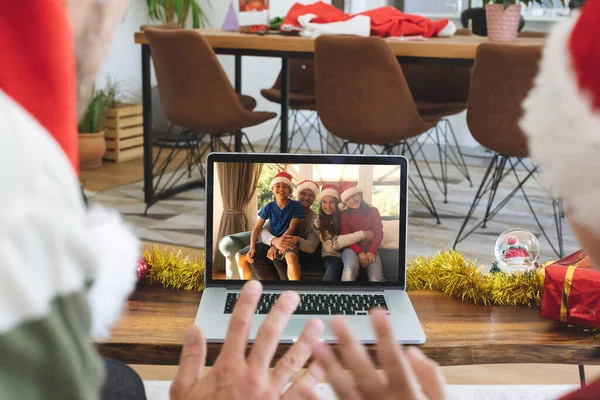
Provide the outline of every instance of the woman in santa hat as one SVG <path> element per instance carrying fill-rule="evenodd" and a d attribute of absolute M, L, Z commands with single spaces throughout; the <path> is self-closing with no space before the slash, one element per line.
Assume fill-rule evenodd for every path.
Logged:
<path fill-rule="evenodd" d="M 313 221 L 314 230 L 318 235 L 322 245 L 322 254 L 325 271 L 323 281 L 340 281 L 342 276 L 343 266 L 341 258 L 341 250 L 353 244 L 355 244 L 364 240 L 371 241 L 375 235 L 373 230 L 361 230 L 351 233 L 345 235 L 341 235 L 341 214 L 338 206 L 340 201 L 339 189 L 337 185 L 331 184 L 326 184 L 322 186 L 321 191 L 316 201 L 319 205 L 318 218 Z"/>

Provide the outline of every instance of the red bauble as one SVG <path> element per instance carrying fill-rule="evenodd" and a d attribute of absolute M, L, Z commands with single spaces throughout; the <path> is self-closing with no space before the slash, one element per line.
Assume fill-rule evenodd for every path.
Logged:
<path fill-rule="evenodd" d="M 515 236 L 512 236 L 507 239 L 507 244 L 510 246 L 516 245 L 518 240 Z"/>
<path fill-rule="evenodd" d="M 140 280 L 145 278 L 147 276 L 149 267 L 145 259 L 144 258 L 140 258 L 138 262 L 137 271 L 137 275 Z"/>

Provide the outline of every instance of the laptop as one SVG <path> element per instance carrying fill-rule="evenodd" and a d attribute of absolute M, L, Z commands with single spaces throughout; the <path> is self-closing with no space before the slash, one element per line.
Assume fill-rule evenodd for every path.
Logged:
<path fill-rule="evenodd" d="M 301 303 L 282 333 L 281 342 L 290 343 L 297 341 L 306 323 L 311 319 L 317 317 L 323 320 L 325 327 L 322 338 L 326 342 L 337 342 L 328 323 L 337 313 L 345 315 L 354 336 L 364 343 L 375 343 L 376 338 L 367 313 L 374 307 L 387 308 L 397 342 L 404 344 L 425 344 L 426 337 L 406 290 L 406 261 L 408 162 L 403 156 L 271 154 L 212 153 L 207 156 L 206 176 L 205 269 L 205 289 L 200 302 L 195 322 L 202 330 L 208 342 L 224 342 L 234 303 L 244 282 L 233 256 L 229 252 L 228 271 L 215 271 L 213 264 L 221 239 L 217 235 L 225 207 L 222 195 L 235 196 L 250 198 L 245 212 L 249 220 L 246 232 L 235 232 L 234 239 L 224 237 L 240 249 L 249 244 L 250 232 L 254 226 L 260 209 L 275 198 L 268 185 L 277 174 L 283 171 L 291 175 L 294 186 L 309 179 L 320 187 L 325 184 L 356 186 L 362 190 L 362 201 L 377 209 L 383 230 L 383 236 L 376 251 L 381 263 L 383 276 L 360 269 L 357 277 L 347 274 L 325 281 L 321 242 L 314 253 L 299 251 L 301 273 L 299 280 L 292 280 L 275 268 L 268 274 L 261 270 L 263 294 L 252 324 L 249 341 L 253 342 L 260 326 L 277 296 L 284 291 L 293 290 L 300 294 Z M 357 243 L 359 252 L 374 242 L 363 239 Z M 305 200 L 303 205 L 318 213 L 320 204 L 307 205 Z M 241 185 L 239 179 L 242 175 L 255 178 L 247 178 Z M 354 251 L 355 245 L 338 251 Z M 303 208 L 305 215 L 313 216 L 308 208 Z M 251 279 L 258 279 L 257 271 L 253 270 Z M 238 214 L 241 210 L 227 210 Z M 352 253 L 345 258 L 351 261 Z"/>

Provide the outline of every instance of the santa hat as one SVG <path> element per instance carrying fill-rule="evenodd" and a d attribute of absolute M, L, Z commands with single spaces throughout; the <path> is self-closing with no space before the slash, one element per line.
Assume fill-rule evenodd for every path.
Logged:
<path fill-rule="evenodd" d="M 332 196 L 338 200 L 340 200 L 339 188 L 338 185 L 332 184 L 326 184 L 321 187 L 321 191 L 318 196 L 317 201 L 318 202 L 320 202 L 324 197 L 328 196 Z"/>
<path fill-rule="evenodd" d="M 343 203 L 344 202 L 350 197 L 356 194 L 361 194 L 363 193 L 362 189 L 361 189 L 351 182 L 342 182 L 339 186 L 340 199 Z"/>
<path fill-rule="evenodd" d="M 270 183 L 269 188 L 271 191 L 275 185 L 279 183 L 283 183 L 288 185 L 290 188 L 290 190 L 293 190 L 292 180 L 292 176 L 288 173 L 284 171 L 282 171 L 276 174 L 276 175 Z"/>
<path fill-rule="evenodd" d="M 568 19 L 557 23 L 548 36 L 539 71 L 532 89 L 523 104 L 524 112 L 520 125 L 528 139 L 530 155 L 539 166 L 543 182 L 550 187 L 555 197 L 563 199 L 565 204 L 571 211 L 570 217 L 600 235 L 600 214 L 596 211 L 600 198 L 600 175 L 595 168 L 600 150 L 600 72 L 600 1 L 587 1 L 579 13 Z"/>
<path fill-rule="evenodd" d="M 314 182 L 310 180 L 302 180 L 298 185 L 296 189 L 295 196 L 297 198 L 298 198 L 298 194 L 304 190 L 309 190 L 313 192 L 316 197 L 320 194 L 319 193 L 318 185 Z"/>

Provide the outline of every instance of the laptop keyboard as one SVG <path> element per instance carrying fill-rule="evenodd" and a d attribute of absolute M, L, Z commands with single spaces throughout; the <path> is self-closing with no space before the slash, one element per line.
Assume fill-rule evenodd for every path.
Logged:
<path fill-rule="evenodd" d="M 300 303 L 294 314 L 299 315 L 367 315 L 370 309 L 376 307 L 388 309 L 387 304 L 383 295 L 351 294 L 300 294 Z M 256 314 L 267 314 L 275 303 L 280 294 L 262 294 L 257 309 Z M 231 314 L 238 297 L 240 293 L 228 293 L 227 295 L 224 313 Z"/>

